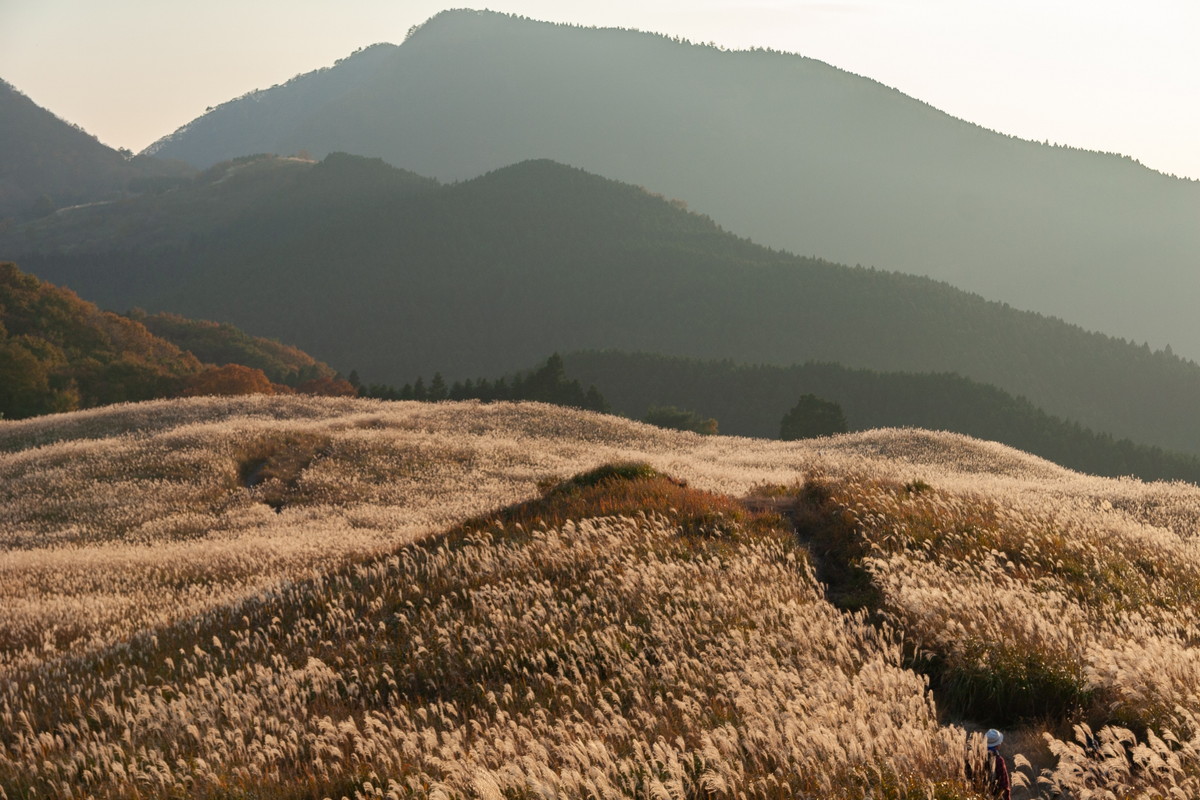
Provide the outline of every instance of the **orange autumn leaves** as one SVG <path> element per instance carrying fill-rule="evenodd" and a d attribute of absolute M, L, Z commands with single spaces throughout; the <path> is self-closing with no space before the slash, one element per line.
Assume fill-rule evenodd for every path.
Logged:
<path fill-rule="evenodd" d="M 340 378 L 321 377 L 302 382 L 295 388 L 271 382 L 262 370 L 236 364 L 228 364 L 220 367 L 212 366 L 189 378 L 180 394 L 185 397 L 200 396 L 229 396 L 259 394 L 303 394 L 334 397 L 338 396 L 347 397 L 356 396 L 357 390 L 347 381 Z"/>

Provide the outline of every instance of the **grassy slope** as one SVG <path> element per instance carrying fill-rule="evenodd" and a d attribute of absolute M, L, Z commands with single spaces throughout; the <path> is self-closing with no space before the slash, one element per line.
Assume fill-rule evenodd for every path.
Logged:
<path fill-rule="evenodd" d="M 962 755 L 979 743 L 946 716 L 1015 726 L 1029 708 L 1050 709 L 1048 747 L 1023 738 L 1049 781 L 1087 797 L 1080 775 L 1125 797 L 1135 790 L 1196 792 L 1200 775 L 1198 631 L 1200 492 L 1193 487 L 1084 478 L 1002 447 L 945 434 L 883 431 L 803 443 L 774 443 L 668 433 L 616 419 L 536 405 L 424 405 L 296 398 L 175 401 L 0 425 L 5 591 L 11 612 L 1 627 L 4 720 L 0 783 L 10 797 L 155 794 L 209 797 L 432 796 L 536 796 L 540 785 L 574 797 L 747 792 L 750 797 L 972 797 Z M 1130 751 L 1115 727 L 1098 730 L 1102 759 L 1070 743 L 1071 722 L 1129 725 L 1147 746 Z M 560 479 L 598 463 L 646 460 L 689 480 L 688 487 L 644 467 Z M 245 489 L 241 469 L 265 462 L 267 481 Z M 37 495 L 57 490 L 71 499 L 50 507 Z M 931 696 L 913 666 L 933 677 Z M 903 638 L 875 627 L 885 619 Z"/>

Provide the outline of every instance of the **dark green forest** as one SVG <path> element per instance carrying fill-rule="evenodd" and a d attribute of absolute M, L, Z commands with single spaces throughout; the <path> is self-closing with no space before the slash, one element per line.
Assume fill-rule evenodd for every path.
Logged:
<path fill-rule="evenodd" d="M 670 405 L 665 406 L 653 405 L 648 408 L 641 420 L 650 424 L 670 429 L 693 432 L 705 435 L 716 435 L 719 431 L 719 423 L 715 418 L 705 417 L 693 411 Z"/>
<path fill-rule="evenodd" d="M 1190 361 L 986 300 L 932 280 L 789 255 L 753 244 L 649 192 L 547 161 L 524 162 L 461 184 L 439 185 L 373 160 L 338 155 L 317 164 L 265 157 L 228 164 L 161 197 L 144 196 L 63 214 L 0 235 L 0 253 L 20 251 L 22 266 L 108 308 L 162 311 L 231 323 L 247 331 L 294 344 L 325 362 L 355 366 L 367 381 L 398 386 L 441 370 L 447 382 L 520 370 L 550 352 L 602 348 L 779 365 L 818 361 L 882 371 L 953 372 L 1027 398 L 1048 412 L 1117 437 L 1200 454 L 1200 419 L 1193 412 L 1200 394 L 1200 367 Z"/>
<path fill-rule="evenodd" d="M 564 355 L 565 370 L 575 379 L 598 386 L 617 414 L 640 419 L 649 408 L 666 404 L 686 407 L 715 418 L 723 434 L 779 438 L 784 417 L 806 394 L 840 406 L 850 432 L 885 427 L 912 427 L 949 431 L 1003 443 L 1082 472 L 1110 476 L 1133 475 L 1147 480 L 1176 479 L 1200 483 L 1200 458 L 1101 434 L 1042 411 L 1027 400 L 954 374 L 920 374 L 886 373 L 815 363 L 789 366 L 751 365 L 614 352 L 579 352 Z"/>

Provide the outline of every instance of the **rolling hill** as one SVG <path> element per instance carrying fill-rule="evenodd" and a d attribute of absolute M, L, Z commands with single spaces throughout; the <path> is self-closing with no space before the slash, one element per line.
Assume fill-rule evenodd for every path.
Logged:
<path fill-rule="evenodd" d="M 966 800 L 982 797 L 983 727 L 998 726 L 1025 797 L 1194 796 L 1200 789 L 1200 672 L 1194 622 L 1200 610 L 1200 489 L 1189 486 L 1087 478 L 1008 448 L 955 435 L 892 430 L 789 443 L 672 433 L 620 419 L 536 404 L 427 404 L 258 396 L 161 401 L 0 424 L 0 720 L 0 789 L 8 798 L 115 798 L 502 797 L 819 797 Z"/>
<path fill-rule="evenodd" d="M 142 308 L 228 322 L 248 331 L 295 344 L 321 360 L 357 370 L 366 382 L 402 383 L 440 371 L 448 381 L 527 368 L 550 352 L 606 348 L 781 366 L 818 360 L 880 371 L 953 372 L 1024 397 L 1047 412 L 1123 439 L 1200 454 L 1200 422 L 1193 413 L 1200 394 L 1200 367 L 1188 361 L 995 303 L 927 279 L 800 258 L 756 245 L 643 190 L 547 161 L 524 162 L 459 184 L 441 185 L 374 160 L 336 154 L 317 164 L 292 159 L 250 158 L 219 165 L 172 192 L 72 211 L 0 234 L 0 253 L 13 254 L 27 269 L 110 309 Z"/>
<path fill-rule="evenodd" d="M 183 388 L 187 378 L 203 370 L 196 357 L 153 335 L 140 324 L 81 300 L 68 290 L 47 284 L 7 263 L 0 263 L 0 392 L 0 415 L 9 419 L 97 405 L 177 395 Z"/>
<path fill-rule="evenodd" d="M 886 86 L 801 56 L 762 51 L 730 52 L 633 31 L 574 28 L 485 12 L 443 12 L 415 30 L 402 44 L 371 46 L 330 67 L 219 106 L 147 150 L 202 166 L 255 152 L 343 151 L 376 157 L 442 180 L 462 180 L 520 161 L 544 157 L 684 200 L 733 231 L 764 244 L 845 263 L 931 276 L 985 297 L 1065 319 L 1077 325 L 1200 358 L 1200 271 L 1200 184 L 1152 172 L 1127 158 L 1020 140 L 954 118 Z"/>

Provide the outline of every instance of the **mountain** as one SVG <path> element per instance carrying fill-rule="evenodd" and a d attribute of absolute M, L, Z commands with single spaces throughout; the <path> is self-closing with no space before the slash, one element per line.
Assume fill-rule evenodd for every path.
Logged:
<path fill-rule="evenodd" d="M 1124 338 L 1170 346 L 1189 358 L 1200 359 L 1200 269 L 1200 183 L 1158 174 L 1124 157 L 1020 140 L 956 119 L 879 83 L 800 56 L 765 51 L 731 52 L 633 31 L 584 29 L 466 10 L 441 13 L 410 34 L 403 44 L 370 47 L 328 68 L 218 106 L 146 151 L 204 166 L 251 152 L 344 151 L 376 157 L 442 180 L 461 180 L 526 159 L 548 158 L 684 200 L 733 231 L 767 245 L 848 263 L 935 277 L 983 296 Z"/>
<path fill-rule="evenodd" d="M 192 247 L 212 245 L 225 236 L 251 237 L 255 226 L 263 226 L 267 239 L 293 223 L 295 217 L 320 217 L 329 210 L 336 217 L 345 206 L 355 209 L 387 202 L 440 185 L 435 181 L 387 165 L 380 160 L 332 154 L 316 170 L 311 159 L 257 155 L 244 156 L 213 166 L 164 192 L 127 196 L 116 202 L 70 210 L 0 232 L 1 251 L 23 254 L 51 251 L 64 253 L 145 250 L 158 255 Z"/>
<path fill-rule="evenodd" d="M 1200 488 L 1085 477 L 1006 447 L 950 434 L 889 430 L 790 443 L 669 432 L 625 420 L 537 404 L 425 404 L 322 398 L 258 396 L 161 401 L 0 423 L 0 720 L 0 783 L 4 797 L 193 798 L 427 797 L 972 799 L 986 797 L 984 729 L 1003 728 L 1003 751 L 1028 798 L 1200 796 L 1200 672 L 1193 633 L 1200 608 Z"/>
<path fill-rule="evenodd" d="M 544 160 L 518 164 L 469 181 L 444 186 L 375 161 L 337 154 L 318 164 L 266 157 L 221 165 L 172 192 L 62 213 L 0 236 L 0 250 L 46 280 L 68 285 L 102 307 L 168 312 L 231 323 L 247 331 L 292 343 L 324 361 L 356 369 L 365 381 L 399 384 L 440 371 L 447 380 L 516 371 L 544 358 L 546 353 L 605 348 L 781 366 L 817 360 L 882 371 L 953 372 L 1025 397 L 1044 410 L 1102 433 L 1188 453 L 1200 453 L 1200 422 L 1193 412 L 1200 393 L 1200 368 L 1196 364 L 968 294 L 929 279 L 839 265 L 762 248 L 645 191 Z"/>
<path fill-rule="evenodd" d="M 253 371 L 262 376 L 257 385 L 268 392 L 286 387 L 271 387 L 271 382 L 300 386 L 301 390 L 331 389 L 334 370 L 297 349 L 245 334 L 230 325 L 188 320 L 175 315 L 139 313 L 126 317 L 101 310 L 68 290 L 38 280 L 10 263 L 0 263 L 0 420 L 130 401 L 137 401 L 221 388 L 236 389 L 230 378 L 254 379 Z M 218 370 L 236 364 L 243 372 Z"/>
<path fill-rule="evenodd" d="M 1185 480 L 1200 484 L 1200 459 L 1094 433 L 1077 424 L 1047 414 L 1026 400 L 955 374 L 877 372 L 824 363 L 784 366 L 707 361 L 610 351 L 569 353 L 563 359 L 565 369 L 576 381 L 597 386 L 616 413 L 641 420 L 651 407 L 676 407 L 692 411 L 702 418 L 715 418 L 723 435 L 780 438 L 782 419 L 804 394 L 839 404 L 851 432 L 883 428 L 922 428 L 948 431 L 1002 443 L 1082 472 L 1113 477 L 1131 475 L 1147 480 Z"/>
<path fill-rule="evenodd" d="M 129 190 L 141 191 L 165 185 L 194 171 L 184 163 L 172 163 L 146 156 L 131 158 L 101 143 L 81 129 L 62 120 L 40 107 L 8 83 L 0 80 L 0 224 L 7 218 L 21 220 L 44 215 L 66 206 L 110 200 Z"/>

